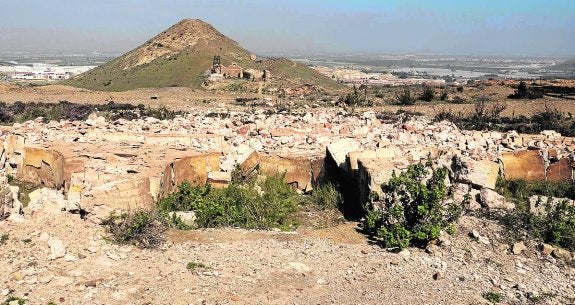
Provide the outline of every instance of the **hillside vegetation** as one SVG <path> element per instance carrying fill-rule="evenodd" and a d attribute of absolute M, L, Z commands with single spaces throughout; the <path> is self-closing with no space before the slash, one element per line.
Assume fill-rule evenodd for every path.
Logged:
<path fill-rule="evenodd" d="M 205 71 L 211 68 L 213 57 L 218 54 L 221 59 L 221 63 L 226 66 L 235 63 L 244 68 L 265 69 L 270 70 L 273 79 L 282 84 L 300 84 L 307 83 L 333 90 L 342 86 L 330 79 L 303 65 L 295 63 L 286 59 L 252 60 L 252 54 L 243 48 L 236 42 L 220 33 L 210 25 L 200 20 L 185 19 L 166 30 L 137 48 L 103 65 L 64 82 L 64 84 L 99 91 L 123 91 L 140 88 L 167 87 L 185 87 L 200 88 L 204 81 Z"/>

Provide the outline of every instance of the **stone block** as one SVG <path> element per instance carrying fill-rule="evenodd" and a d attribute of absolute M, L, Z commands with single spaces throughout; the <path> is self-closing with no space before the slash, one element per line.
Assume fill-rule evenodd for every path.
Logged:
<path fill-rule="evenodd" d="M 25 181 L 43 185 L 52 188 L 60 188 L 63 186 L 64 178 L 64 158 L 61 153 L 53 150 L 38 148 L 24 147 L 24 153 L 23 160 L 18 173 L 19 178 Z"/>
<path fill-rule="evenodd" d="M 566 181 L 573 181 L 573 169 L 571 166 L 571 162 L 568 158 L 564 158 L 556 162 L 551 164 L 547 167 L 546 172 L 546 179 L 549 181 L 563 182 Z"/>
<path fill-rule="evenodd" d="M 506 180 L 516 180 L 520 179 L 528 181 L 545 181 L 545 163 L 544 159 L 541 155 L 539 150 L 523 150 L 525 151 L 513 152 L 504 152 L 501 156 L 501 160 L 503 167 L 504 176 Z"/>
<path fill-rule="evenodd" d="M 459 182 L 471 184 L 479 188 L 487 187 L 485 188 L 495 189 L 496 182 L 499 175 L 499 164 L 495 162 L 487 160 L 476 161 L 466 158 L 455 157 L 453 161 L 452 169 L 454 173 L 456 181 Z"/>
<path fill-rule="evenodd" d="M 285 174 L 285 179 L 286 183 L 291 184 L 300 190 L 305 191 L 309 191 L 313 188 L 312 183 L 312 163 L 311 158 L 299 157 L 264 156 L 261 156 L 260 163 L 260 171 L 265 175 Z"/>
<path fill-rule="evenodd" d="M 195 184 L 203 185 L 207 183 L 208 179 L 208 173 L 214 171 L 219 171 L 220 166 L 219 162 L 221 153 L 217 152 L 218 153 L 209 153 L 185 157 L 180 159 L 176 159 L 165 168 L 163 176 L 161 190 L 160 192 L 161 196 L 165 196 L 174 191 L 175 191 L 176 187 L 185 181 Z"/>
<path fill-rule="evenodd" d="M 231 173 L 229 172 L 209 172 L 208 175 L 207 182 L 211 185 L 216 188 L 226 188 L 231 182 Z"/>

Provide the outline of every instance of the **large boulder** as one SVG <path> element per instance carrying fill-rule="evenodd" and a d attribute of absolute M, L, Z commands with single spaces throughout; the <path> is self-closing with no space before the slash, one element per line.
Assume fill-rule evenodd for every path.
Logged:
<path fill-rule="evenodd" d="M 25 147 L 24 152 L 23 161 L 18 173 L 19 178 L 24 181 L 40 184 L 52 188 L 62 188 L 64 181 L 64 158 L 62 154 L 56 151 L 40 148 Z"/>
<path fill-rule="evenodd" d="M 486 188 L 495 189 L 497 179 L 499 175 L 499 167 L 498 163 L 492 161 L 486 160 L 477 161 L 465 158 L 455 156 L 453 160 L 452 168 L 456 181 L 459 182 L 471 184 L 479 188 Z"/>
<path fill-rule="evenodd" d="M 190 156 L 175 160 L 166 166 L 163 175 L 161 191 L 161 195 L 164 196 L 176 190 L 176 187 L 185 181 L 195 184 L 203 185 L 207 183 L 208 179 L 208 173 L 214 171 L 219 171 L 220 167 L 220 161 L 221 153 L 218 152 L 214 153 L 208 153 Z"/>
<path fill-rule="evenodd" d="M 286 183 L 290 184 L 303 191 L 310 191 L 313 189 L 312 162 L 312 158 L 302 157 L 265 156 L 260 156 L 260 170 L 262 174 L 267 175 L 285 174 L 285 179 Z"/>
<path fill-rule="evenodd" d="M 511 210 L 515 209 L 515 205 L 512 203 L 507 201 L 503 196 L 492 190 L 487 188 L 483 188 L 480 193 L 480 201 L 483 207 L 490 209 L 494 209 Z"/>
<path fill-rule="evenodd" d="M 569 158 L 564 158 L 556 162 L 551 164 L 547 167 L 546 172 L 546 179 L 549 181 L 563 182 L 566 181 L 573 181 L 573 172 L 572 163 Z"/>
<path fill-rule="evenodd" d="M 358 151 L 360 150 L 360 144 L 356 140 L 349 138 L 343 138 L 331 143 L 327 147 L 327 154 L 335 163 L 341 170 L 347 171 L 346 158 L 349 152 Z"/>

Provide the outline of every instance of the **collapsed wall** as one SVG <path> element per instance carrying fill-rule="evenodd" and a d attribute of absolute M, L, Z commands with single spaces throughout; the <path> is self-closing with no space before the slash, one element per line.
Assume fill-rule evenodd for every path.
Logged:
<path fill-rule="evenodd" d="M 71 206 L 95 213 L 99 210 L 151 208 L 159 198 L 173 192 L 183 180 L 201 184 L 209 183 L 217 187 L 227 186 L 236 167 L 243 171 L 257 170 L 264 174 L 284 174 L 286 182 L 302 192 L 310 192 L 320 180 L 330 180 L 339 184 L 349 207 L 357 212 L 373 192 L 381 192 L 380 185 L 413 163 L 433 159 L 449 169 L 452 182 L 466 185 L 468 190 L 494 189 L 498 175 L 508 179 L 522 179 L 534 181 L 573 181 L 574 140 L 548 131 L 538 135 L 520 135 L 514 133 L 462 131 L 449 122 L 432 122 L 422 117 L 392 124 L 383 124 L 372 111 L 353 116 L 340 109 L 324 109 L 299 113 L 236 112 L 218 116 L 200 112 L 172 120 L 142 119 L 131 121 L 122 120 L 108 122 L 103 118 L 93 116 L 85 122 L 51 122 L 31 121 L 3 129 L 0 138 L 2 149 L 0 156 L 2 173 L 60 191 Z"/>

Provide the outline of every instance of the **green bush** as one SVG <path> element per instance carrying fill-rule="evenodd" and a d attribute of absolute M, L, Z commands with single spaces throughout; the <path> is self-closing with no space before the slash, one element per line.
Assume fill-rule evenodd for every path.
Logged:
<path fill-rule="evenodd" d="M 346 105 L 351 106 L 364 106 L 369 104 L 370 103 L 367 98 L 367 88 L 365 85 L 361 85 L 359 89 L 354 85 L 353 87 L 353 91 L 344 96 L 339 97 L 339 102 L 345 103 Z M 363 94 L 359 91 L 364 90 Z"/>
<path fill-rule="evenodd" d="M 191 261 L 186 265 L 186 268 L 191 271 L 198 269 L 204 269 L 208 267 L 205 264 L 197 262 Z"/>
<path fill-rule="evenodd" d="M 4 234 L 0 235 L 0 245 L 2 245 L 6 244 L 6 243 L 9 239 L 9 234 L 7 233 L 2 233 Z"/>
<path fill-rule="evenodd" d="M 165 217 L 156 211 L 139 210 L 134 212 L 122 213 L 120 216 L 113 213 L 106 219 L 102 223 L 111 235 L 113 241 L 122 244 L 134 244 L 143 248 L 155 248 L 161 245 L 165 240 L 164 233 L 166 229 L 167 225 Z"/>
<path fill-rule="evenodd" d="M 433 88 L 426 84 L 423 85 L 423 90 L 419 99 L 424 101 L 427 102 L 431 102 L 433 99 L 435 95 Z"/>
<path fill-rule="evenodd" d="M 398 93 L 396 95 L 397 104 L 402 105 L 411 105 L 415 104 L 415 99 L 412 94 L 411 90 L 408 86 L 404 86 L 402 90 Z"/>
<path fill-rule="evenodd" d="M 552 197 L 575 199 L 575 184 L 568 182 L 528 182 L 523 180 L 507 181 L 500 179 L 497 182 L 497 191 L 515 203 L 517 208 L 515 211 L 500 215 L 493 215 L 499 220 L 512 232 L 521 233 L 526 233 L 547 243 L 560 246 L 575 252 L 575 206 L 571 205 L 564 201 L 557 204 L 552 204 L 549 202 L 542 202 L 546 213 L 543 215 L 536 215 L 530 214 L 528 210 L 529 198 L 534 195 Z"/>
<path fill-rule="evenodd" d="M 8 305 L 15 302 L 19 305 L 23 305 L 27 302 L 23 299 L 18 297 L 11 296 L 7 296 L 9 297 L 2 303 L 0 305 Z"/>
<path fill-rule="evenodd" d="M 337 188 L 333 184 L 329 183 L 324 183 L 326 184 L 321 184 L 315 187 L 309 196 L 310 203 L 319 207 L 322 209 L 336 209 L 340 208 L 343 203 L 343 199 L 340 193 Z"/>
<path fill-rule="evenodd" d="M 492 303 L 500 303 L 502 300 L 503 302 L 503 295 L 499 293 L 493 292 L 488 292 L 483 294 L 483 298 Z"/>
<path fill-rule="evenodd" d="M 434 170 L 430 161 L 425 164 L 415 164 L 408 167 L 407 171 L 398 176 L 394 174 L 388 183 L 381 186 L 385 195 L 377 201 L 371 202 L 367 208 L 367 213 L 363 225 L 367 233 L 379 239 L 385 248 L 405 248 L 411 245 L 418 246 L 425 246 L 429 241 L 439 238 L 441 230 L 445 229 L 457 221 L 461 213 L 460 208 L 454 204 L 447 204 L 443 201 L 448 197 L 445 182 L 447 169 L 442 167 Z"/>
<path fill-rule="evenodd" d="M 209 185 L 198 186 L 185 182 L 178 187 L 178 191 L 160 200 L 159 207 L 162 212 L 179 211 L 194 211 L 197 217 L 196 222 L 199 227 L 238 227 L 256 229 L 264 229 L 277 228 L 288 229 L 293 223 L 292 215 L 297 209 L 299 204 L 303 203 L 303 197 L 299 195 L 286 183 L 282 175 L 267 177 L 259 183 L 233 183 L 226 188 L 222 189 L 213 188 Z"/>

